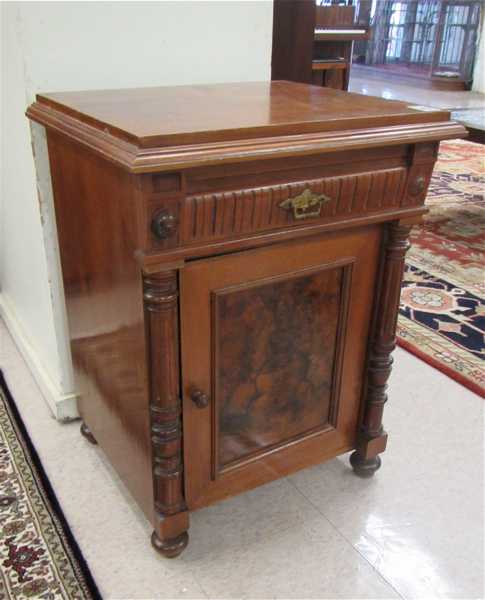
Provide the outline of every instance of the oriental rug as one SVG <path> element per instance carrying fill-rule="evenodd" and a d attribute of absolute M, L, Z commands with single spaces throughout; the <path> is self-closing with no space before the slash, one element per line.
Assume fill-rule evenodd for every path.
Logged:
<path fill-rule="evenodd" d="M 426 203 L 430 211 L 425 217 L 422 225 L 413 228 L 411 235 L 411 248 L 407 255 L 398 323 L 398 344 L 485 398 L 485 150 L 485 146 L 461 140 L 441 144 Z"/>
<path fill-rule="evenodd" d="M 0 371 L 0 598 L 20 600 L 32 598 L 50 600 L 94 600 L 101 597 L 68 525 L 4 380 Z"/>

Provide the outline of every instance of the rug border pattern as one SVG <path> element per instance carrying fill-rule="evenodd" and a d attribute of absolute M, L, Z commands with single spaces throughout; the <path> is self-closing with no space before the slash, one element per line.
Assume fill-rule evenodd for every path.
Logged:
<path fill-rule="evenodd" d="M 4 430 L 6 440 L 15 463 L 15 467 L 21 476 L 21 484 L 24 488 L 31 504 L 35 508 L 34 515 L 49 553 L 63 553 L 68 561 L 67 571 L 58 571 L 63 566 L 53 560 L 53 564 L 60 580 L 67 598 L 79 597 L 79 591 L 83 594 L 82 598 L 97 600 L 102 598 L 90 571 L 70 528 L 36 450 L 19 412 L 2 371 L 0 369 L 0 393 L 3 397 L 5 402 L 5 417 L 8 421 L 7 426 L 10 430 Z"/>

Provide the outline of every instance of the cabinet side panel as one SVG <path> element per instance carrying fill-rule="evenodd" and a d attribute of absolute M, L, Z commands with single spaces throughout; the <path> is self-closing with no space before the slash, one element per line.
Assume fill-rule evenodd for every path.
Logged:
<path fill-rule="evenodd" d="M 48 142 L 65 294 L 76 387 L 80 397 L 79 408 L 82 417 L 123 481 L 151 520 L 153 512 L 153 487 L 152 482 L 148 406 L 145 336 L 140 271 L 133 257 L 136 246 L 136 221 L 133 177 L 80 147 L 48 131 Z"/>

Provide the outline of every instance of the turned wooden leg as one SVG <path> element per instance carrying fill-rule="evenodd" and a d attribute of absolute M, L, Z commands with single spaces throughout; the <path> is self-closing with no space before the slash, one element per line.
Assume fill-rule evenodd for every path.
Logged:
<path fill-rule="evenodd" d="M 152 546 L 161 554 L 167 558 L 173 558 L 178 556 L 186 548 L 189 538 L 187 530 L 189 526 L 189 516 L 187 511 L 164 517 L 158 516 L 157 521 L 156 528 L 152 534 L 151 539 Z"/>
<path fill-rule="evenodd" d="M 351 454 L 350 458 L 350 462 L 353 469 L 356 475 L 363 478 L 370 478 L 380 468 L 381 464 L 381 460 L 378 455 L 372 458 L 367 459 L 361 456 L 357 450 Z"/>
<path fill-rule="evenodd" d="M 85 423 L 84 424 L 84 420 L 81 424 L 80 429 L 81 434 L 93 445 L 97 445 L 97 442 L 92 433 Z"/>
<path fill-rule="evenodd" d="M 144 275 L 144 302 L 149 344 L 150 418 L 154 504 L 154 531 L 151 538 L 152 546 L 165 557 L 170 558 L 178 556 L 188 544 L 188 534 L 189 518 L 184 496 L 183 480 L 182 433 L 181 403 L 179 381 L 178 312 L 178 279 L 176 270 Z"/>
<path fill-rule="evenodd" d="M 167 558 L 176 558 L 187 546 L 189 537 L 187 531 L 178 536 L 178 537 L 166 540 L 160 540 L 155 531 L 152 533 L 151 540 L 152 546 L 162 555 Z"/>
<path fill-rule="evenodd" d="M 398 222 L 388 225 L 379 287 L 377 294 L 367 368 L 367 381 L 364 411 L 355 451 L 351 456 L 350 461 L 355 473 L 362 477 L 371 477 L 382 464 L 378 455 L 386 449 L 387 435 L 382 424 L 383 411 L 387 398 L 387 382 L 391 372 L 393 360 L 391 354 L 395 347 L 395 336 L 400 296 L 405 254 L 409 246 L 408 238 L 411 226 Z"/>

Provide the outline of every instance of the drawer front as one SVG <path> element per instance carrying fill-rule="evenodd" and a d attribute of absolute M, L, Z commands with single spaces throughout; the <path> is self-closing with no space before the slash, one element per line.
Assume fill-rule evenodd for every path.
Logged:
<path fill-rule="evenodd" d="M 277 229 L 305 225 L 309 223 L 321 222 L 352 215 L 356 216 L 392 208 L 399 207 L 405 185 L 407 171 L 403 166 L 369 173 L 324 178 L 243 190 L 187 196 L 183 201 L 180 218 L 180 243 L 188 244 Z"/>

